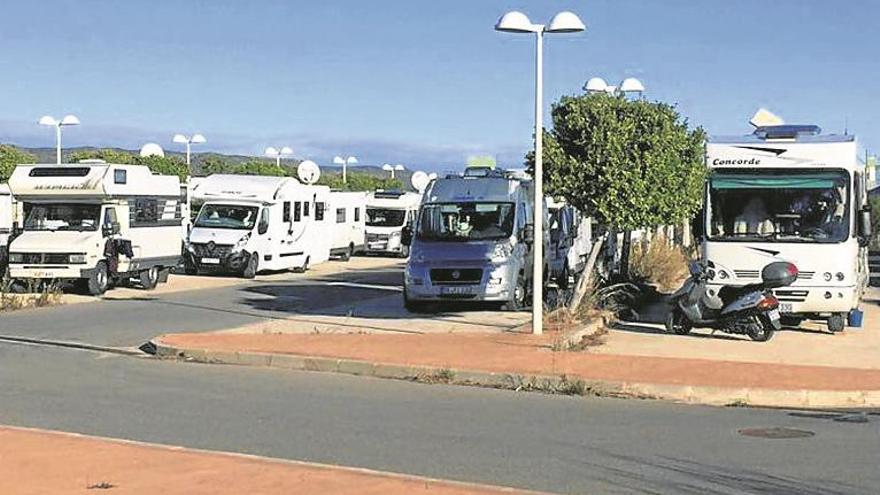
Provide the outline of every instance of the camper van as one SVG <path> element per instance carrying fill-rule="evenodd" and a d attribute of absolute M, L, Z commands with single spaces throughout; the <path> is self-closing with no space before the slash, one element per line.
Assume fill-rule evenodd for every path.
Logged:
<path fill-rule="evenodd" d="M 344 261 L 349 260 L 354 254 L 364 252 L 366 211 L 366 192 L 350 192 L 332 191 L 329 197 L 329 213 L 335 222 L 332 227 L 332 244 L 330 250 L 330 255 L 335 256 Z"/>
<path fill-rule="evenodd" d="M 417 215 L 421 199 L 421 194 L 410 192 L 380 190 L 370 194 L 367 199 L 366 216 L 366 253 L 371 254 L 388 254 L 406 258 L 409 254 L 409 247 L 401 243 L 401 235 L 404 227 L 413 224 Z"/>
<path fill-rule="evenodd" d="M 175 176 L 154 175 L 147 166 L 108 164 L 94 159 L 75 164 L 59 165 L 18 165 L 9 180 L 10 191 L 23 206 L 22 232 L 11 241 L 9 248 L 9 276 L 19 288 L 45 281 L 79 281 L 92 295 L 100 295 L 115 283 L 136 279 L 144 289 L 154 289 L 157 283 L 166 281 L 170 269 L 178 264 L 182 239 L 179 179 Z"/>
<path fill-rule="evenodd" d="M 546 262 L 549 268 L 550 279 L 556 282 L 557 286 L 564 290 L 568 289 L 585 268 L 588 255 L 590 254 L 592 229 L 590 218 L 584 215 L 577 209 L 563 201 L 558 201 L 549 196 L 546 201 L 549 218 L 549 247 L 545 254 Z"/>
<path fill-rule="evenodd" d="M 754 134 L 741 137 L 713 137 L 707 145 L 707 164 L 709 171 L 701 233 L 703 255 L 714 275 L 708 290 L 717 291 L 724 285 L 746 285 L 760 282 L 761 270 L 772 261 L 789 261 L 797 266 L 799 273 L 794 285 L 773 291 L 780 302 L 780 311 L 789 324 L 796 324 L 805 319 L 824 319 L 831 331 L 843 330 L 850 312 L 857 309 L 868 280 L 867 248 L 871 235 L 865 173 L 857 158 L 856 139 L 851 135 L 823 135 L 816 125 L 776 125 L 757 128 Z"/>
<path fill-rule="evenodd" d="M 333 219 L 329 206 L 329 188 L 325 186 L 303 185 L 296 178 L 214 174 L 202 180 L 192 189 L 192 200 L 203 203 L 193 223 L 186 246 L 185 268 L 188 275 L 204 272 L 232 272 L 251 278 L 263 270 L 289 270 L 306 271 L 309 267 L 327 260 L 330 248 L 329 221 Z"/>
<path fill-rule="evenodd" d="M 513 177 L 502 170 L 492 169 L 468 170 L 462 175 L 453 175 L 433 180 L 426 188 L 415 226 L 404 230 L 403 242 L 411 247 L 410 256 L 405 270 L 403 299 L 407 310 L 421 310 L 428 301 L 485 301 L 502 303 L 510 310 L 517 310 L 526 306 L 531 285 L 533 250 L 533 195 L 531 181 Z"/>

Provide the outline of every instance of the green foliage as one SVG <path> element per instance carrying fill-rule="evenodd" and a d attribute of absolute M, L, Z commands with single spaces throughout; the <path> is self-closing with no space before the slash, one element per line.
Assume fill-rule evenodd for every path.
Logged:
<path fill-rule="evenodd" d="M 241 175 L 257 175 L 283 177 L 286 176 L 295 176 L 295 169 L 291 169 L 283 166 L 277 166 L 274 161 L 270 161 L 254 159 L 241 164 L 232 166 L 230 173 Z"/>
<path fill-rule="evenodd" d="M 317 184 L 328 185 L 332 189 L 350 191 L 374 191 L 380 189 L 403 189 L 403 183 L 398 179 L 384 178 L 361 172 L 347 172 L 346 176 L 347 182 L 343 183 L 341 174 L 330 173 L 322 174 Z"/>
<path fill-rule="evenodd" d="M 653 227 L 675 223 L 691 215 L 700 207 L 705 176 L 704 155 L 705 134 L 701 128 L 691 129 L 673 106 L 664 103 L 628 99 L 601 94 L 563 97 L 552 109 L 553 130 L 544 132 L 544 179 L 547 193 L 565 198 L 569 203 L 595 217 L 599 222 L 621 230 Z M 527 157 L 528 166 L 533 169 L 533 155 Z"/>
<path fill-rule="evenodd" d="M 75 163 L 81 160 L 92 159 L 98 159 L 103 160 L 109 163 L 143 165 L 148 166 L 153 173 L 164 175 L 177 175 L 181 180 L 185 180 L 188 175 L 188 170 L 184 160 L 176 156 L 166 157 L 153 156 L 143 157 L 137 154 L 111 149 L 100 149 L 96 150 L 88 150 L 78 151 L 70 154 L 68 158 L 68 162 Z"/>
<path fill-rule="evenodd" d="M 11 145 L 0 144 L 0 182 L 6 182 L 13 171 L 18 164 L 33 163 L 36 158 L 34 155 L 23 151 Z"/>

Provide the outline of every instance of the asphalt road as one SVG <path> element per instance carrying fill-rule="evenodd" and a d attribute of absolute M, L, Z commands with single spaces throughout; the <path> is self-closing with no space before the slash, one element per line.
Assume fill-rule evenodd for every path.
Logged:
<path fill-rule="evenodd" d="M 329 281 L 394 287 L 402 284 L 402 267 L 387 267 L 352 272 L 336 273 L 328 277 L 294 278 L 282 281 L 264 278 L 233 286 L 201 290 L 160 294 L 144 291 L 142 297 L 135 299 L 115 299 L 111 290 L 101 302 L 68 305 L 9 313 L 0 316 L 0 336 L 10 336 L 67 341 L 114 347 L 137 347 L 157 335 L 174 332 L 198 332 L 230 328 L 273 318 L 284 318 L 296 314 L 325 314 L 332 309 L 337 310 L 346 300 L 355 304 L 389 296 L 389 291 L 364 288 L 328 285 Z"/>
<path fill-rule="evenodd" d="M 878 429 L 880 417 L 869 413 L 823 414 L 736 408 L 723 409 L 634 400 L 575 398 L 380 380 L 339 375 L 191 364 L 53 348 L 0 343 L 0 424 L 37 427 L 218 450 L 224 450 L 567 493 L 725 493 L 826 494 L 876 493 L 880 483 Z M 813 437 L 790 439 L 751 438 L 738 434 L 738 429 L 754 427 L 790 427 L 815 433 Z"/>

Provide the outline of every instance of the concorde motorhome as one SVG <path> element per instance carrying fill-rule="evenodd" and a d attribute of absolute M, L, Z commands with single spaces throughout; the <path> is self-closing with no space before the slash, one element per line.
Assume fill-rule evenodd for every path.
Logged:
<path fill-rule="evenodd" d="M 333 221 L 332 228 L 332 242 L 330 252 L 331 256 L 337 256 L 343 260 L 347 260 L 355 254 L 363 252 L 365 240 L 366 198 L 366 192 L 348 192 L 334 191 L 330 193 L 328 207 Z"/>
<path fill-rule="evenodd" d="M 295 178 L 217 174 L 205 178 L 192 190 L 192 199 L 203 203 L 192 226 L 186 248 L 185 266 L 188 273 L 209 272 L 234 272 L 252 279 L 259 271 L 295 269 L 303 271 L 328 259 L 331 241 L 330 226 L 335 217 L 329 205 L 330 192 L 327 186 L 304 185 Z"/>
<path fill-rule="evenodd" d="M 9 245 L 9 275 L 16 285 L 21 287 L 34 282 L 53 280 L 81 282 L 91 294 L 100 295 L 115 282 L 134 278 L 147 290 L 166 280 L 170 268 L 178 265 L 182 240 L 181 218 L 179 201 L 180 185 L 178 177 L 155 175 L 145 166 L 109 164 L 98 161 L 88 161 L 69 165 L 18 165 L 8 182 L 15 198 L 22 203 L 23 215 L 22 231 Z"/>
<path fill-rule="evenodd" d="M 792 324 L 806 318 L 827 320 L 830 330 L 843 330 L 848 312 L 858 308 L 861 296 L 868 280 L 867 253 L 870 232 L 865 173 L 857 158 L 856 139 L 850 135 L 821 135 L 817 126 L 785 126 L 759 127 L 751 136 L 711 139 L 707 147 L 707 163 L 709 170 L 703 226 L 703 254 L 715 274 L 710 290 L 716 290 L 722 285 L 744 285 L 760 282 L 761 269 L 772 261 L 790 261 L 798 267 L 800 274 L 792 286 L 776 290 L 781 312 Z"/>
<path fill-rule="evenodd" d="M 525 307 L 531 285 L 533 250 L 533 194 L 530 181 L 514 178 L 502 170 L 468 170 L 462 176 L 450 176 L 433 180 L 425 191 L 416 225 L 404 232 L 404 241 L 411 244 L 410 258 L 406 266 L 403 297 L 407 309 L 418 310 L 431 301 L 490 301 L 503 303 L 509 309 L 514 310 Z"/>
<path fill-rule="evenodd" d="M 409 247 L 401 243 L 401 235 L 405 226 L 413 224 L 416 218 L 421 200 L 421 194 L 410 192 L 380 190 L 370 194 L 367 199 L 366 216 L 366 252 L 372 254 L 389 254 L 406 258 L 409 253 Z"/>

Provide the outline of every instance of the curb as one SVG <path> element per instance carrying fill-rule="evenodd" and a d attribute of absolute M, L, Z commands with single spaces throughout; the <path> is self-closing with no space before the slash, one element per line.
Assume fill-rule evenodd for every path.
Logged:
<path fill-rule="evenodd" d="M 740 406 L 819 409 L 880 407 L 880 390 L 830 390 L 746 388 L 584 380 L 575 376 L 509 373 L 372 362 L 353 359 L 266 353 L 174 347 L 166 344 L 157 338 L 150 341 L 155 347 L 155 355 L 160 358 L 202 363 L 269 367 L 290 370 L 340 373 L 359 376 L 410 381 L 571 395 L 665 400 L 683 403 L 716 406 Z"/>

